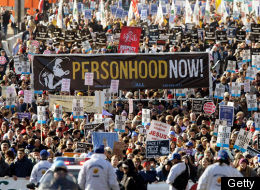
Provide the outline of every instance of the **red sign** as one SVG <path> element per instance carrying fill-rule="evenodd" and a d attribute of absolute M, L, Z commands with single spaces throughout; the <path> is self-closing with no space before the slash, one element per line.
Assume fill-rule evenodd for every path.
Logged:
<path fill-rule="evenodd" d="M 203 107 L 204 112 L 207 114 L 213 114 L 215 112 L 216 108 L 216 107 L 213 102 L 206 102 Z"/>
<path fill-rule="evenodd" d="M 6 58 L 4 56 L 0 56 L 0 64 L 3 65 L 7 62 Z"/>
<path fill-rule="evenodd" d="M 139 43 L 141 32 L 141 28 L 139 27 L 123 27 L 121 31 L 120 40 L 119 42 L 118 53 L 138 53 L 139 47 Z"/>

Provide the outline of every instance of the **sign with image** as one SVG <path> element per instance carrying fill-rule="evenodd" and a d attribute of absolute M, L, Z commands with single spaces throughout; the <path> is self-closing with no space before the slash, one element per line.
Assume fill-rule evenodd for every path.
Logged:
<path fill-rule="evenodd" d="M 117 115 L 116 114 L 115 121 L 115 129 L 113 129 L 117 132 L 123 132 L 121 133 L 125 132 L 125 125 L 126 117 L 125 116 Z"/>
<path fill-rule="evenodd" d="M 42 124 L 46 124 L 47 119 L 46 116 L 46 107 L 44 106 L 37 106 L 37 114 L 38 118 L 37 116 L 38 123 Z"/>
<path fill-rule="evenodd" d="M 229 142 L 231 131 L 231 127 L 226 126 L 222 125 L 219 125 L 218 129 L 217 142 L 216 146 L 219 147 L 225 147 L 229 148 Z"/>
<path fill-rule="evenodd" d="M 146 141 L 146 157 L 149 158 L 153 158 L 163 156 L 168 156 L 170 152 L 170 144 L 169 140 L 158 140 L 154 141 Z"/>
<path fill-rule="evenodd" d="M 84 117 L 84 106 L 83 99 L 73 99 L 72 104 L 72 110 L 73 118 L 76 119 L 83 119 Z"/>
<path fill-rule="evenodd" d="M 249 131 L 245 131 L 244 129 L 240 129 L 239 133 L 236 140 L 235 144 L 233 148 L 240 150 L 242 152 L 246 152 L 248 146 L 250 141 L 252 138 L 252 133 Z"/>
<path fill-rule="evenodd" d="M 220 105 L 219 112 L 219 119 L 222 120 L 226 120 L 227 122 L 227 126 L 233 126 L 234 116 L 234 107 L 230 106 L 222 105 Z"/>

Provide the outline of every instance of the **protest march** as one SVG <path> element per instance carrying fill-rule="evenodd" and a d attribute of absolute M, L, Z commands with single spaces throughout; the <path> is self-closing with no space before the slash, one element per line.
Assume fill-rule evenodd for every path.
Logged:
<path fill-rule="evenodd" d="M 0 189 L 27 189 L 50 190 L 55 189 L 88 190 L 150 190 L 157 189 L 184 190 L 239 189 L 256 189 L 259 184 L 260 173 L 260 0 L 88 0 L 55 0 L 15 1 L 1 0 L 0 5 L 0 126 Z"/>

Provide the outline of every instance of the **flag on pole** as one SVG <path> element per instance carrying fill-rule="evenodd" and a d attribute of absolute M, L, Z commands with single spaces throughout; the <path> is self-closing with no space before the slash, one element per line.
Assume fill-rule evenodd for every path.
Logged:
<path fill-rule="evenodd" d="M 193 14 L 193 23 L 196 23 L 194 24 L 198 26 L 199 24 L 199 15 L 200 17 L 199 13 L 200 9 L 199 11 L 199 4 L 198 0 L 196 0 L 196 1 Z"/>
<path fill-rule="evenodd" d="M 222 0 L 216 0 L 215 3 L 216 14 L 221 15 L 221 8 Z"/>
<path fill-rule="evenodd" d="M 132 0 L 133 4 L 132 2 L 132 8 L 135 15 L 135 17 L 139 17 L 138 6 L 137 7 L 138 3 L 138 0 Z"/>
<path fill-rule="evenodd" d="M 164 22 L 163 13 L 161 2 L 160 0 L 158 10 L 156 18 L 156 22 L 160 25 Z"/>
<path fill-rule="evenodd" d="M 226 19 L 228 16 L 227 9 L 226 11 L 225 1 L 223 0 L 221 2 L 221 12 L 222 20 L 225 24 L 226 23 Z"/>
<path fill-rule="evenodd" d="M 205 12 L 204 21 L 208 24 L 210 24 L 210 13 L 211 15 L 210 10 L 210 4 L 209 0 L 207 0 L 206 3 Z"/>
<path fill-rule="evenodd" d="M 133 18 L 134 15 L 132 6 L 133 2 L 131 1 L 128 13 L 128 17 L 127 26 L 130 26 L 130 23 Z"/>
<path fill-rule="evenodd" d="M 40 0 L 38 6 L 39 13 L 42 13 L 43 11 L 44 0 Z"/>
<path fill-rule="evenodd" d="M 57 20 L 57 25 L 59 28 L 63 28 L 63 16 L 62 12 L 63 4 L 63 0 L 60 0 L 58 9 Z"/>
<path fill-rule="evenodd" d="M 73 9 L 73 21 L 74 19 L 77 23 L 79 20 L 78 15 L 78 11 L 77 0 L 74 0 Z"/>
<path fill-rule="evenodd" d="M 187 23 L 191 23 L 191 19 L 192 11 L 191 6 L 189 0 L 186 0 L 185 5 L 185 25 Z"/>
<path fill-rule="evenodd" d="M 103 27 L 104 29 L 106 26 L 106 20 L 105 13 L 104 4 L 103 0 L 101 0 L 100 5 L 100 11 L 99 9 L 100 13 L 100 16 L 101 24 Z"/>
<path fill-rule="evenodd" d="M 172 2 L 170 14 L 169 23 L 170 29 L 174 27 L 174 25 L 176 17 L 176 9 L 175 5 L 174 0 Z"/>
<path fill-rule="evenodd" d="M 239 11 L 237 5 L 237 0 L 233 0 L 233 17 L 234 19 L 238 19 L 239 17 Z"/>

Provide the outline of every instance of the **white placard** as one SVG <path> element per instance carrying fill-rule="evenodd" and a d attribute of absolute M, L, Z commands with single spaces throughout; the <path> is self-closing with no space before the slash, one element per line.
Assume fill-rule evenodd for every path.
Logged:
<path fill-rule="evenodd" d="M 246 98 L 248 111 L 257 111 L 257 101 L 256 94 L 250 95 L 251 94 L 246 94 Z"/>
<path fill-rule="evenodd" d="M 54 107 L 53 111 L 54 110 L 53 118 L 54 116 L 54 121 L 61 121 L 62 119 L 62 106 L 60 105 L 53 105 Z"/>
<path fill-rule="evenodd" d="M 105 100 L 105 96 L 104 91 L 95 91 L 95 107 L 104 107 Z"/>
<path fill-rule="evenodd" d="M 256 68 L 252 67 L 248 67 L 246 72 L 246 76 L 245 79 L 252 80 L 250 81 L 254 80 L 255 75 L 257 71 L 256 72 Z"/>
<path fill-rule="evenodd" d="M 254 119 L 255 129 L 256 131 L 260 131 L 260 113 L 255 113 L 254 115 Z"/>
<path fill-rule="evenodd" d="M 219 125 L 227 126 L 227 121 L 226 120 L 222 120 L 216 119 L 215 122 L 213 133 L 213 135 L 217 136 L 218 134 L 218 129 Z"/>
<path fill-rule="evenodd" d="M 14 63 L 15 73 L 19 75 L 20 74 L 22 74 L 22 57 L 20 56 L 14 56 Z"/>
<path fill-rule="evenodd" d="M 119 80 L 111 80 L 110 92 L 113 93 L 117 93 L 118 92 L 119 84 Z"/>
<path fill-rule="evenodd" d="M 102 114 L 94 114 L 94 122 L 97 123 L 102 123 L 103 121 L 103 119 Z"/>
<path fill-rule="evenodd" d="M 21 63 L 22 69 L 22 74 L 30 74 L 30 62 L 28 61 L 23 60 Z"/>
<path fill-rule="evenodd" d="M 142 125 L 145 126 L 151 122 L 150 114 L 150 110 L 148 109 L 142 109 Z"/>
<path fill-rule="evenodd" d="M 235 72 L 236 68 L 236 61 L 230 60 L 228 60 L 227 71 L 233 73 Z"/>
<path fill-rule="evenodd" d="M 242 152 L 246 152 L 247 148 L 249 143 L 252 138 L 252 133 L 249 131 L 245 131 L 244 129 L 240 129 L 239 133 L 236 140 L 235 144 L 233 148 L 240 150 Z"/>
<path fill-rule="evenodd" d="M 30 103 L 28 104 L 32 103 L 33 98 L 33 94 L 32 90 L 24 90 L 24 103 Z"/>
<path fill-rule="evenodd" d="M 70 92 L 70 83 L 71 79 L 67 79 L 63 78 L 62 81 L 61 92 Z"/>
<path fill-rule="evenodd" d="M 216 86 L 214 94 L 214 98 L 221 99 L 221 100 L 224 99 L 225 87 L 223 84 L 219 83 L 220 84 L 216 84 Z"/>
<path fill-rule="evenodd" d="M 46 106 L 37 106 L 37 114 L 38 118 L 37 116 L 38 123 L 42 124 L 46 124 L 46 119 L 47 121 L 46 116 Z"/>
<path fill-rule="evenodd" d="M 244 92 L 250 92 L 250 87 L 251 89 L 250 84 L 250 80 L 245 80 L 244 87 Z"/>
<path fill-rule="evenodd" d="M 241 87 L 239 83 L 235 82 L 233 82 L 231 86 L 231 96 L 234 97 L 240 97 L 241 95 Z"/>
<path fill-rule="evenodd" d="M 117 115 L 116 114 L 115 121 L 115 131 L 118 132 L 125 132 L 125 125 L 126 117 L 125 116 Z"/>
<path fill-rule="evenodd" d="M 73 118 L 78 119 L 83 119 L 84 117 L 84 104 L 83 99 L 73 99 L 72 106 L 72 110 Z"/>
<path fill-rule="evenodd" d="M 222 125 L 219 125 L 218 130 L 217 142 L 216 146 L 219 147 L 225 147 L 229 148 L 229 140 L 231 132 L 231 127 L 226 126 Z"/>
<path fill-rule="evenodd" d="M 129 113 L 133 113 L 133 99 L 129 99 L 128 101 L 129 105 Z"/>
<path fill-rule="evenodd" d="M 148 141 L 159 140 L 167 140 L 168 138 L 168 134 L 170 130 L 171 126 L 171 125 L 154 120 L 152 120 L 149 129 L 147 129 L 147 136 L 146 140 Z"/>
<path fill-rule="evenodd" d="M 85 75 L 85 85 L 92 86 L 93 86 L 94 74 L 95 73 L 86 72 Z"/>

